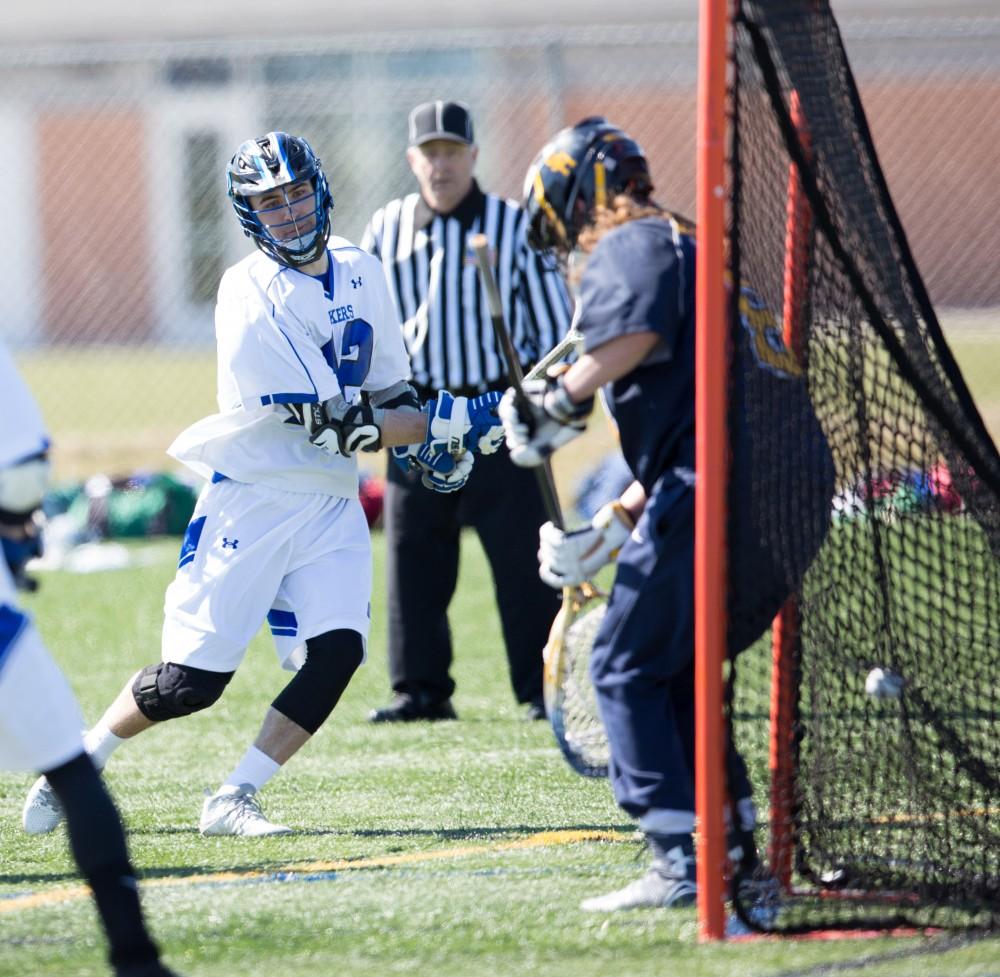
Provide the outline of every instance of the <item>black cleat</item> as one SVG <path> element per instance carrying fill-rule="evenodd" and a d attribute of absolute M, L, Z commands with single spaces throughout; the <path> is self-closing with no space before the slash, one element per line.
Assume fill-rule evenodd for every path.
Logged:
<path fill-rule="evenodd" d="M 454 720 L 458 718 L 450 700 L 432 701 L 424 695 L 415 695 L 407 693 L 397 693 L 389 705 L 371 711 L 368 718 L 371 723 Z"/>

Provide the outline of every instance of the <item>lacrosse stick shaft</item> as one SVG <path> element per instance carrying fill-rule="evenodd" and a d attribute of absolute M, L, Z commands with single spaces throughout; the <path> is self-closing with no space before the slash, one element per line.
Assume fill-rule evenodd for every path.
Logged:
<path fill-rule="evenodd" d="M 523 373 L 504 319 L 502 303 L 491 264 L 488 240 L 485 235 L 479 234 L 470 239 L 470 244 L 476 256 L 482 281 L 486 291 L 491 321 L 495 336 L 506 361 L 508 381 L 514 392 L 515 401 L 520 412 L 526 416 L 530 416 L 531 408 L 523 389 Z M 550 463 L 548 459 L 535 469 L 546 512 L 550 520 L 559 528 L 564 528 L 564 521 Z"/>

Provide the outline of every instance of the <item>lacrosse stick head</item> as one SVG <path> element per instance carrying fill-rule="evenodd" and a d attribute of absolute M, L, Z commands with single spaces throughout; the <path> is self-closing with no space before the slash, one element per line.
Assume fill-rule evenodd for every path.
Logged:
<path fill-rule="evenodd" d="M 596 695 L 589 672 L 591 650 L 606 609 L 606 596 L 588 583 L 575 588 L 567 588 L 564 592 L 562 605 L 553 623 L 544 653 L 543 687 L 547 714 L 558 744 L 567 762 L 581 775 L 589 777 L 606 777 L 608 770 L 609 747 L 597 706 Z"/>

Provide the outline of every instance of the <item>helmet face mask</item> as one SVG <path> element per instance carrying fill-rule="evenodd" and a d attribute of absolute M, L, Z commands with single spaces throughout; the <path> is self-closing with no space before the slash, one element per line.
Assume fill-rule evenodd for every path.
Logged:
<path fill-rule="evenodd" d="M 538 155 L 529 170 L 524 187 L 524 205 L 528 215 L 528 245 L 538 252 L 554 254 L 565 259 L 574 248 L 581 230 L 592 218 L 596 208 L 606 206 L 618 194 L 625 192 L 646 198 L 653 189 L 644 153 L 636 142 L 602 117 L 591 117 L 558 133 Z"/>
<path fill-rule="evenodd" d="M 273 132 L 242 144 L 228 166 L 228 192 L 244 232 L 265 253 L 284 265 L 298 267 L 314 262 L 323 254 L 330 232 L 330 213 L 333 201 L 320 161 L 306 140 L 280 132 Z"/>
<path fill-rule="evenodd" d="M 552 214 L 546 213 L 545 209 L 538 207 L 529 222 L 527 233 L 527 243 L 534 251 L 543 254 L 562 250 L 566 242 L 564 229 L 561 222 Z"/>

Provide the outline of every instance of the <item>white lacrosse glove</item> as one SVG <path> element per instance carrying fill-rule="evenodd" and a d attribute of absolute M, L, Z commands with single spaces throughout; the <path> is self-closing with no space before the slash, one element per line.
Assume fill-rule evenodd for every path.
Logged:
<path fill-rule="evenodd" d="M 523 381 L 522 387 L 527 401 L 525 414 L 519 406 L 513 388 L 507 390 L 500 402 L 499 411 L 512 461 L 520 467 L 535 467 L 543 463 L 555 450 L 580 435 L 585 430 L 587 419 L 593 408 L 593 395 L 578 405 L 571 400 L 563 385 L 561 376 L 549 377 Z"/>
<path fill-rule="evenodd" d="M 540 547 L 538 553 L 540 578 L 548 585 L 557 589 L 576 586 L 591 578 L 603 567 L 614 560 L 636 525 L 628 511 L 616 500 L 604 506 L 594 515 L 590 528 L 569 532 L 558 529 L 552 522 L 546 522 L 539 530 Z"/>
<path fill-rule="evenodd" d="M 489 391 L 474 398 L 456 397 L 446 390 L 440 390 L 436 399 L 428 401 L 424 409 L 428 416 L 428 425 L 425 443 L 453 455 L 458 455 L 465 451 L 489 454 L 495 453 L 503 442 L 503 430 L 496 412 L 501 395 L 499 391 Z"/>
<path fill-rule="evenodd" d="M 392 460 L 406 471 L 413 470 L 421 472 L 421 483 L 427 488 L 440 493 L 451 493 L 463 487 L 467 481 L 473 468 L 474 456 L 470 451 L 458 457 L 436 449 L 434 444 L 426 444 L 395 447 L 391 449 Z"/>

